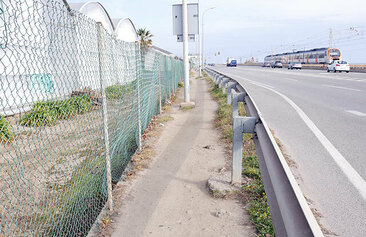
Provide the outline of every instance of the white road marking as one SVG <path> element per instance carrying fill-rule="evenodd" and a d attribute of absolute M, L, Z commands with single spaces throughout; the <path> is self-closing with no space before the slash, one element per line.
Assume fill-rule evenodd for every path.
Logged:
<path fill-rule="evenodd" d="M 257 82 L 247 79 L 245 80 L 247 80 L 252 84 L 259 86 L 266 87 L 273 89 L 275 88 L 275 87 L 265 84 Z"/>
<path fill-rule="evenodd" d="M 340 86 L 326 85 L 321 85 L 324 87 L 328 87 L 333 88 L 346 90 L 355 91 L 362 92 L 362 90 L 356 89 L 345 87 Z"/>
<path fill-rule="evenodd" d="M 366 116 L 366 114 L 358 111 L 350 110 L 346 110 L 346 112 L 359 116 L 364 117 Z"/>
<path fill-rule="evenodd" d="M 269 87 L 263 85 L 257 84 L 257 86 L 263 87 L 273 92 L 281 97 L 288 103 L 293 107 L 300 117 L 312 132 L 327 151 L 331 156 L 335 162 L 345 175 L 353 186 L 357 189 L 363 199 L 366 200 L 366 182 L 360 175 L 349 163 L 345 158 L 327 138 L 307 115 L 293 101 L 283 94 Z M 253 81 L 249 80 L 245 78 L 241 77 L 243 79 L 249 81 L 254 85 Z"/>

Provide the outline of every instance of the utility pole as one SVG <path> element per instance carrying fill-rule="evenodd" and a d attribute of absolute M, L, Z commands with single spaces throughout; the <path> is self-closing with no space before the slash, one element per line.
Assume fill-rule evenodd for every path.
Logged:
<path fill-rule="evenodd" d="M 188 52 L 189 54 L 188 39 L 188 13 L 187 0 L 182 0 L 182 5 L 183 35 L 183 46 L 184 74 L 184 102 L 186 103 L 190 103 L 190 94 L 189 75 L 189 59 Z"/>

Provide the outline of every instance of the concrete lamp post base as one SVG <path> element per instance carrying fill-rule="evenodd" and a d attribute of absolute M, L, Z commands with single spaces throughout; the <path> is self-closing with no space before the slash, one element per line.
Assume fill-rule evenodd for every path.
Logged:
<path fill-rule="evenodd" d="M 190 101 L 192 102 L 183 102 L 180 104 L 180 108 L 183 109 L 187 109 L 196 107 L 195 106 L 195 102 L 194 102 Z"/>

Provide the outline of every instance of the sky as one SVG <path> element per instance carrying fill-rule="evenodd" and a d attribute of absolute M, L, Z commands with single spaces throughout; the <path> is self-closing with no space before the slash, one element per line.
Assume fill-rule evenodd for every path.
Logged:
<path fill-rule="evenodd" d="M 353 63 L 366 63 L 366 0 L 360 0 L 232 0 L 200 0 L 200 7 L 201 15 L 207 8 L 216 7 L 206 12 L 204 16 L 204 53 L 208 62 L 220 63 L 225 61 L 227 57 L 233 57 L 242 62 L 251 58 L 261 62 L 266 55 L 330 46 L 330 29 L 332 29 L 333 40 L 332 45 L 342 51 L 343 59 Z M 151 31 L 154 36 L 153 44 L 169 51 L 181 57 L 183 53 L 183 44 L 178 42 L 173 34 L 172 17 L 172 5 L 182 1 L 156 0 L 152 1 L 144 0 L 99 0 L 113 18 L 130 18 L 137 28 L 145 28 Z M 190 53 L 198 53 L 198 42 L 189 44 Z M 192 0 L 187 3 L 195 3 L 199 0 Z M 81 2 L 76 0 L 69 0 L 69 2 Z"/>

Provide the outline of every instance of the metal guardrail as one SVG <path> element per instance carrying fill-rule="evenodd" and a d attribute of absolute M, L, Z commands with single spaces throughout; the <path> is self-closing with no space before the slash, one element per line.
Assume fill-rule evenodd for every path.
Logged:
<path fill-rule="evenodd" d="M 227 86 L 228 103 L 233 103 L 233 158 L 232 183 L 240 181 L 242 168 L 242 133 L 254 133 L 253 139 L 260 166 L 261 173 L 270 209 L 273 224 L 276 236 L 292 236 L 297 237 L 320 236 L 324 236 L 322 232 L 293 175 L 269 128 L 251 97 L 241 85 L 233 79 L 207 67 L 205 70 L 209 75 L 223 90 Z M 243 102 L 248 117 L 240 117 L 237 112 L 238 102 Z M 231 99 L 232 89 L 240 93 L 234 93 Z"/>

